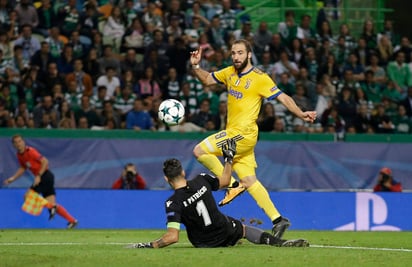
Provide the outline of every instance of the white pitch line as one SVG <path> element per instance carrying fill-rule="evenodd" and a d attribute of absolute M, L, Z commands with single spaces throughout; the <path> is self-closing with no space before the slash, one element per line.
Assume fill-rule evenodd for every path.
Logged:
<path fill-rule="evenodd" d="M 360 247 L 342 246 L 337 246 L 319 245 L 312 245 L 311 243 L 310 247 L 315 248 L 326 248 L 339 249 L 343 249 L 362 250 L 367 250 L 386 251 L 391 251 L 408 252 L 412 252 L 412 249 L 394 248 L 385 248 L 367 247 Z"/>
<path fill-rule="evenodd" d="M 87 245 L 128 245 L 134 242 L 105 242 L 99 243 L 77 242 L 9 242 L 7 243 L 0 243 L 0 246 L 54 246 Z M 412 249 L 396 248 L 389 248 L 367 247 L 343 246 L 323 245 L 319 245 L 311 244 L 309 248 L 321 248 L 340 249 L 363 250 L 387 251 L 408 252 L 412 252 Z M 179 245 L 190 245 L 190 243 L 179 243 Z"/>
<path fill-rule="evenodd" d="M 8 243 L 0 243 L 0 246 L 4 245 L 5 246 L 48 246 L 55 245 L 59 246 L 76 245 L 124 245 L 129 244 L 131 243 L 109 242 L 99 243 L 71 242 L 23 242 L 18 243 L 16 242 L 12 242 Z"/>

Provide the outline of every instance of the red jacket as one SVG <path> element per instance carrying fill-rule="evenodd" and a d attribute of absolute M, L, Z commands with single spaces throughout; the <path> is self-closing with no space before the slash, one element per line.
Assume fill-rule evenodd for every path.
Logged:
<path fill-rule="evenodd" d="M 402 192 L 402 184 L 398 182 L 394 181 L 392 181 L 390 188 L 384 187 L 380 184 L 376 184 L 373 189 L 374 192 Z"/>
<path fill-rule="evenodd" d="M 144 179 L 138 174 L 136 174 L 135 179 L 132 184 L 128 184 L 123 177 L 119 177 L 114 183 L 113 182 L 112 189 L 145 189 L 146 187 L 146 183 Z"/>

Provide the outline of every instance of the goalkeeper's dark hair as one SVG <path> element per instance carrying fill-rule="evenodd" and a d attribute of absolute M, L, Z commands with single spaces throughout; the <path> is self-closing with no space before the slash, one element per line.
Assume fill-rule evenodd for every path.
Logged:
<path fill-rule="evenodd" d="M 163 165 L 163 172 L 166 177 L 172 180 L 181 175 L 183 169 L 182 168 L 181 162 L 177 159 L 173 158 L 166 160 Z"/>

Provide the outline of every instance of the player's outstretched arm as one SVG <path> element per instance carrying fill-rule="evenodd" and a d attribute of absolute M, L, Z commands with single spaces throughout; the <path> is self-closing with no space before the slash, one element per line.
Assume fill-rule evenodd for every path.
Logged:
<path fill-rule="evenodd" d="M 209 72 L 204 70 L 200 68 L 200 62 L 202 58 L 202 49 L 200 46 L 199 49 L 191 52 L 190 55 L 190 62 L 192 66 L 193 71 L 197 78 L 206 86 L 214 84 L 216 84 L 215 80 Z"/>
<path fill-rule="evenodd" d="M 230 183 L 232 173 L 232 169 L 233 159 L 236 154 L 236 142 L 234 139 L 230 138 L 226 140 L 226 141 L 222 147 L 222 151 L 225 163 L 223 172 L 221 176 L 218 176 L 219 180 L 219 187 L 222 188 L 227 187 Z"/>
<path fill-rule="evenodd" d="M 127 246 L 127 248 L 160 248 L 165 247 L 178 242 L 179 238 L 179 230 L 174 228 L 169 227 L 164 235 L 160 238 L 154 241 L 145 243 L 137 243 Z"/>
<path fill-rule="evenodd" d="M 291 97 L 284 93 L 281 93 L 277 98 L 287 109 L 301 119 L 307 122 L 313 123 L 316 119 L 317 113 L 316 115 L 316 111 L 308 111 L 304 112 L 297 106 L 295 102 Z"/>

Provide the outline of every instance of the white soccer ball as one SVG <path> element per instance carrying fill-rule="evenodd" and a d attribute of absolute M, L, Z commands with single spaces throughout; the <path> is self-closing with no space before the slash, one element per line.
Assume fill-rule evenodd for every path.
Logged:
<path fill-rule="evenodd" d="M 158 113 L 158 117 L 161 121 L 167 125 L 171 126 L 180 124 L 183 120 L 184 119 L 185 111 L 184 107 L 181 102 L 178 101 L 174 99 L 167 99 L 160 103 Z"/>

